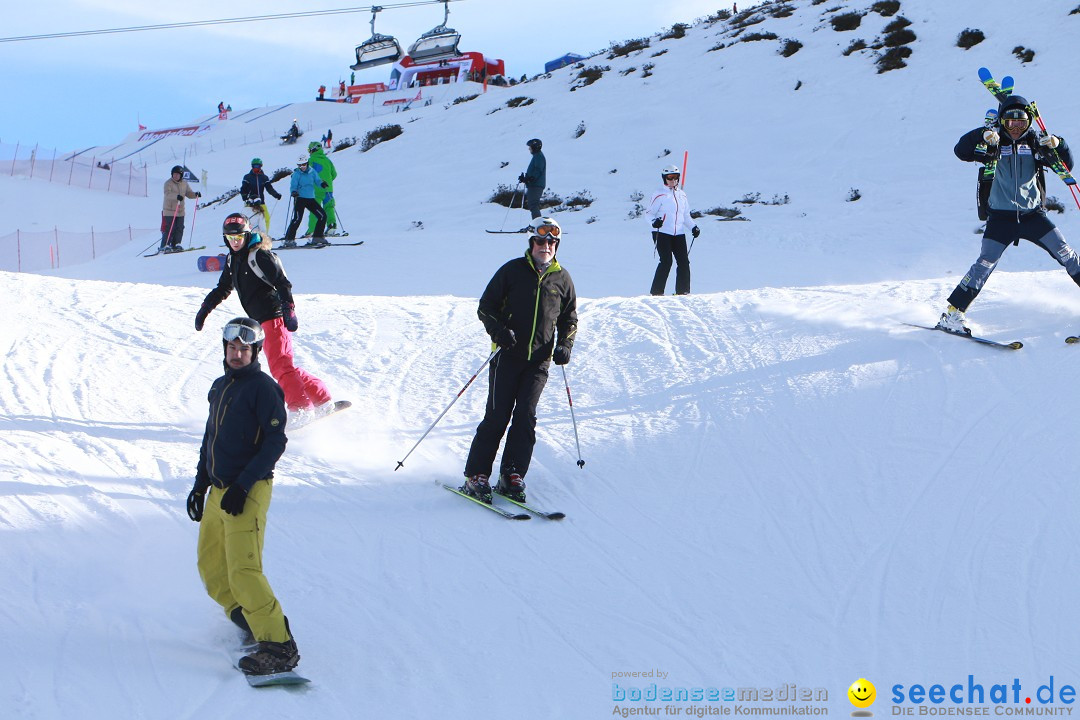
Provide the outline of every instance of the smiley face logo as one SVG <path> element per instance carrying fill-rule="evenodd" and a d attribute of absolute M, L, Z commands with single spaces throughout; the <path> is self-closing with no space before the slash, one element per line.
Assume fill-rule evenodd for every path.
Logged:
<path fill-rule="evenodd" d="M 849 687 L 848 692 L 848 697 L 850 701 L 855 707 L 864 709 L 872 705 L 876 698 L 876 690 L 873 684 L 862 677 Z"/>

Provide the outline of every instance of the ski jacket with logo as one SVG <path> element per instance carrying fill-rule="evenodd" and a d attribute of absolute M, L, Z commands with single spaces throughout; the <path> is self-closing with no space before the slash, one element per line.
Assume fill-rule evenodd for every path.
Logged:
<path fill-rule="evenodd" d="M 658 231 L 672 236 L 688 234 L 696 224 L 690 215 L 690 208 L 686 193 L 680 187 L 663 189 L 654 194 L 646 214 L 650 220 L 662 218 L 664 222 Z"/>
<path fill-rule="evenodd" d="M 208 394 L 209 414 L 201 447 L 196 476 L 198 486 L 205 490 L 211 484 L 224 489 L 235 483 L 248 490 L 259 480 L 273 477 L 274 466 L 285 450 L 287 439 L 285 434 L 286 414 L 283 391 L 274 379 L 262 372 L 257 358 L 244 368 L 234 369 L 225 364 L 225 374 L 214 381 Z"/>
<path fill-rule="evenodd" d="M 240 192 L 242 200 L 246 202 L 257 200 L 265 203 L 265 192 L 280 200 L 282 195 L 272 187 L 271 181 L 265 173 L 252 171 L 245 175 L 242 181 Z"/>
<path fill-rule="evenodd" d="M 292 287 L 278 258 L 273 252 L 256 247 L 261 241 L 261 235 L 252 232 L 252 244 L 235 252 L 231 249 L 216 286 L 206 295 L 203 304 L 212 310 L 236 290 L 246 315 L 260 323 L 283 316 L 282 307 L 284 303 L 293 303 Z"/>
<path fill-rule="evenodd" d="M 1031 129 L 1015 141 L 1005 130 L 1000 131 L 1000 145 L 988 146 L 983 139 L 984 127 L 979 127 L 964 134 L 954 147 L 954 153 L 961 161 L 978 162 L 997 161 L 996 168 L 987 203 L 990 210 L 1025 213 L 1045 208 L 1046 193 L 1044 171 L 1053 162 L 1052 153 L 1049 149 L 1039 145 L 1036 133 Z M 1058 154 L 1068 167 L 1072 168 L 1072 155 L 1067 143 L 1059 136 Z"/>
<path fill-rule="evenodd" d="M 515 333 L 516 344 L 504 352 L 528 361 L 538 363 L 550 360 L 555 344 L 572 348 L 577 330 L 576 293 L 572 279 L 556 260 L 541 274 L 537 269 L 530 254 L 527 250 L 524 256 L 511 260 L 498 269 L 485 289 L 479 301 L 478 315 L 489 335 L 494 339 L 505 326 Z"/>

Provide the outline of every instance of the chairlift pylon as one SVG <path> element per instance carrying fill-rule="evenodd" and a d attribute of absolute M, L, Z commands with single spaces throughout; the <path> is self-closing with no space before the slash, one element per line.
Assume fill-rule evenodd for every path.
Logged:
<path fill-rule="evenodd" d="M 461 36 L 457 31 L 447 26 L 449 14 L 449 0 L 442 0 L 444 7 L 444 18 L 443 23 L 429 31 L 422 34 L 409 48 L 408 55 L 416 62 L 436 60 L 454 57 L 460 54 L 458 48 Z"/>
<path fill-rule="evenodd" d="M 350 66 L 353 71 L 396 62 L 404 56 L 400 45 L 394 37 L 380 34 L 375 31 L 375 21 L 377 13 L 383 9 L 381 6 L 372 6 L 372 16 L 371 21 L 372 37 L 359 45 L 355 48 L 356 63 Z"/>

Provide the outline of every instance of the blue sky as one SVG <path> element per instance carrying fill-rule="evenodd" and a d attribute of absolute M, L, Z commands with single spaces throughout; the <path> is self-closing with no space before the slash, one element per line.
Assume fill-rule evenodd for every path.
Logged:
<path fill-rule="evenodd" d="M 115 142 L 136 128 L 138 121 L 151 128 L 183 124 L 215 109 L 220 100 L 236 108 L 312 99 L 318 86 L 348 79 L 355 45 L 370 36 L 370 12 L 333 16 L 47 40 L 0 43 L 0 94 L 9 105 L 0 124 L 0 141 L 72 149 Z M 570 52 L 585 54 L 608 47 L 610 42 L 645 36 L 677 22 L 689 22 L 731 5 L 705 0 L 625 0 L 612 12 L 612 3 L 557 0 L 529 4 L 502 0 L 463 0 L 451 3 L 449 25 L 462 33 L 461 49 L 478 51 L 505 60 L 509 76 L 541 73 L 544 62 Z M 59 0 L 39 4 L 21 3 L 8 10 L 0 36 L 5 37 L 365 6 L 325 0 L 301 8 L 291 0 L 225 3 L 201 0 L 156 5 L 142 0 Z M 442 5 L 394 9 L 389 1 L 377 21 L 377 31 L 398 37 L 403 46 L 443 21 Z M 357 82 L 374 82 L 388 78 L 389 65 L 357 73 Z"/>

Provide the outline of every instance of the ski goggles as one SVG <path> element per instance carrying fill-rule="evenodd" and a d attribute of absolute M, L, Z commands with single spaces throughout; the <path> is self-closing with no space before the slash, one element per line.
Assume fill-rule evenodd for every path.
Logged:
<path fill-rule="evenodd" d="M 260 325 L 257 329 L 238 323 L 230 323 L 224 327 L 222 335 L 223 339 L 227 342 L 238 340 L 245 345 L 252 345 L 264 339 L 264 333 Z"/>
<path fill-rule="evenodd" d="M 540 225 L 533 230 L 533 235 L 542 238 L 548 237 L 557 239 L 560 235 L 561 231 L 559 227 L 555 225 Z"/>
<path fill-rule="evenodd" d="M 1028 116 L 1025 110 L 1021 109 L 1008 109 L 1002 115 L 1003 120 L 1019 120 L 1028 121 Z"/>
<path fill-rule="evenodd" d="M 242 243 L 246 242 L 246 238 L 244 234 L 225 234 L 224 236 L 227 242 L 237 241 Z"/>
<path fill-rule="evenodd" d="M 681 175 L 675 174 L 668 174 L 662 176 L 664 183 L 672 180 L 678 181 Z"/>

